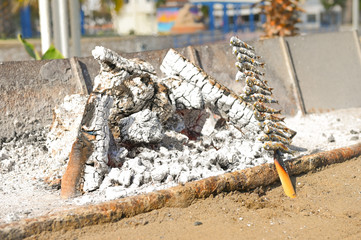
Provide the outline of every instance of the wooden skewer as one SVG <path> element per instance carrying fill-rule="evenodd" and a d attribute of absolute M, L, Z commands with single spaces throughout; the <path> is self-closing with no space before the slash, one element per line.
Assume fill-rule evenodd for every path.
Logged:
<path fill-rule="evenodd" d="M 281 158 L 280 157 L 279 149 L 274 152 L 274 161 L 276 168 L 278 174 L 285 193 L 288 197 L 293 198 L 297 197 L 296 196 L 296 194 L 290 178 Z"/>

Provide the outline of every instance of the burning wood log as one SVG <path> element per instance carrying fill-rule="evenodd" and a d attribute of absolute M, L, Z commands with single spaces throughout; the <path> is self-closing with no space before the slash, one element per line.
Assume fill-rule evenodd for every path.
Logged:
<path fill-rule="evenodd" d="M 88 99 L 83 116 L 77 139 L 73 145 L 69 160 L 68 167 L 62 180 L 61 189 L 62 187 L 61 196 L 64 198 L 72 197 L 83 191 L 91 191 L 99 187 L 99 184 L 108 170 L 108 166 L 118 167 L 122 165 L 122 155 L 127 152 L 125 148 L 120 146 L 115 143 L 114 138 L 118 138 L 122 129 L 119 128 L 119 121 L 124 118 L 145 109 L 150 108 L 155 111 L 161 110 L 161 119 L 167 119 L 167 111 L 174 111 L 169 102 L 163 101 L 158 105 L 159 99 L 168 99 L 163 97 L 159 87 L 153 83 L 153 78 L 155 78 L 153 66 L 137 59 L 131 60 L 126 59 L 107 49 L 100 47 L 96 47 L 93 51 L 94 58 L 98 60 L 101 66 L 101 71 L 95 80 L 94 88 Z M 84 183 L 84 178 L 85 164 L 95 167 L 95 171 L 89 173 L 96 177 L 97 182 L 93 184 Z"/>

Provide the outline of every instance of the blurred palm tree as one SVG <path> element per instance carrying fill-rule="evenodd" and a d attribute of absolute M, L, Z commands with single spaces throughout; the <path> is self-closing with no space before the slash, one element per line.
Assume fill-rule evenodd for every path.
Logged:
<path fill-rule="evenodd" d="M 10 0 L 0 0 L 0 38 L 5 38 L 10 37 L 15 35 L 16 29 L 13 23 L 14 17 L 12 13 L 11 14 L 12 1 Z"/>
<path fill-rule="evenodd" d="M 10 1 L 12 2 L 12 12 L 15 13 L 19 12 L 21 9 L 27 6 L 29 6 L 34 10 L 38 11 L 38 0 L 18 0 L 14 1 Z"/>
<path fill-rule="evenodd" d="M 124 1 L 122 0 L 101 0 L 100 2 L 102 7 L 112 5 L 113 3 L 113 9 L 117 12 L 119 12 L 122 7 L 123 7 Z"/>
<path fill-rule="evenodd" d="M 304 10 L 299 7 L 299 0 L 261 0 L 260 4 L 261 11 L 266 17 L 266 21 L 263 26 L 265 34 L 261 37 L 266 38 L 270 38 L 280 36 L 293 36 L 298 34 L 298 29 L 296 26 L 297 23 L 300 22 L 299 13 Z"/>
<path fill-rule="evenodd" d="M 122 8 L 124 4 L 124 0 L 99 0 L 100 6 L 99 12 L 100 11 L 108 11 L 108 12 L 113 10 L 117 12 L 119 12 L 121 8 Z M 84 3 L 88 1 L 89 0 L 80 0 L 81 3 Z"/>

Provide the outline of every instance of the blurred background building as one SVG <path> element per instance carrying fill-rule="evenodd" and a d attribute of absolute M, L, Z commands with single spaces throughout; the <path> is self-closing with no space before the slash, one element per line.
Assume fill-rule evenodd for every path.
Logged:
<path fill-rule="evenodd" d="M 324 29 L 337 30 L 342 24 L 342 14 L 343 16 L 342 6 L 346 7 L 346 1 L 339 1 L 339 4 L 333 4 L 328 5 L 326 0 L 309 0 L 302 2 L 301 7 L 306 11 L 302 13 L 301 18 L 302 22 L 299 24 L 302 31 L 307 31 L 311 30 L 316 31 Z M 351 24 L 351 19 L 345 19 L 345 24 Z M 346 9 L 343 13 L 346 14 Z"/>
<path fill-rule="evenodd" d="M 74 35 L 72 24 L 79 25 L 80 33 L 83 38 L 105 37 L 114 36 L 118 37 L 135 36 L 172 36 L 173 46 L 178 47 L 188 44 L 200 44 L 212 41 L 218 41 L 226 38 L 227 34 L 236 33 L 246 37 L 245 41 L 262 35 L 266 21 L 266 17 L 262 11 L 262 6 L 269 4 L 273 1 L 283 2 L 282 0 L 155 0 L 0 0 L 0 39 L 16 38 L 17 34 L 21 34 L 25 38 L 40 38 L 39 2 L 48 2 L 47 10 L 50 15 L 50 36 L 55 46 L 59 48 L 59 15 L 57 4 L 61 2 L 65 4 L 66 13 L 63 17 L 67 21 L 65 29 L 68 39 Z M 360 0 L 283 0 L 297 2 L 304 11 L 296 14 L 301 21 L 295 25 L 301 33 L 328 31 L 337 31 L 341 29 L 350 29 L 353 15 L 353 3 Z M 71 19 L 74 15 L 72 11 L 73 1 L 78 1 L 80 8 L 76 11 L 79 16 L 79 20 L 75 19 L 75 23 Z M 142 45 L 138 50 L 152 50 Z M 356 11 L 360 12 L 359 6 Z"/>
<path fill-rule="evenodd" d="M 115 12 L 115 0 L 81 0 L 82 35 L 123 35 L 136 34 L 141 35 L 162 33 L 160 34 L 222 29 L 226 32 L 244 30 L 254 31 L 262 27 L 262 18 L 259 7 L 255 4 L 260 0 L 177 0 L 121 0 L 121 7 Z M 19 1 L 11 0 L 0 0 L 0 38 L 13 38 L 18 33 L 22 33 L 24 37 L 39 37 L 39 31 L 38 0 Z M 334 29 L 342 25 L 351 25 L 352 0 L 300 0 L 301 6 L 305 11 L 300 17 L 302 21 L 299 25 L 300 29 L 315 30 L 328 27 Z"/>
<path fill-rule="evenodd" d="M 156 3 L 152 0 L 125 0 L 123 6 L 119 12 L 113 14 L 114 30 L 119 34 L 125 35 L 128 34 L 144 34 L 142 35 L 151 34 L 156 34 L 157 32 Z"/>

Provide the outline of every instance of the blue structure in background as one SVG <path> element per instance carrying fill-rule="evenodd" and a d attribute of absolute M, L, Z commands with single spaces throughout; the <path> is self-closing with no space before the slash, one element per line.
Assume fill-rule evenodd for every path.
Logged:
<path fill-rule="evenodd" d="M 81 8 L 80 15 L 81 30 L 81 35 L 85 35 L 84 21 L 85 17 L 84 12 Z"/>
<path fill-rule="evenodd" d="M 234 14 L 233 19 L 233 32 L 237 32 L 238 30 L 238 25 L 237 20 L 238 22 L 238 18 L 237 14 Z M 234 7 L 234 11 L 237 12 L 241 10 L 240 6 L 236 5 Z"/>
<path fill-rule="evenodd" d="M 30 6 L 29 6 L 22 8 L 20 12 L 21 31 L 22 36 L 25 38 L 31 38 L 33 35 L 32 31 L 31 16 L 31 11 Z"/>
<path fill-rule="evenodd" d="M 230 31 L 237 32 L 240 30 L 243 32 L 247 29 L 251 32 L 256 32 L 256 20 L 260 20 L 261 23 L 263 23 L 267 20 L 263 14 L 259 14 L 259 19 L 255 18 L 255 9 L 254 4 L 257 2 L 254 0 L 227 0 L 223 1 L 219 0 L 211 1 L 213 0 L 190 0 L 189 2 L 193 5 L 197 5 L 206 6 L 208 9 L 208 16 L 209 22 L 208 31 L 199 32 L 191 34 L 182 34 L 173 36 L 174 40 L 174 47 L 183 47 L 188 45 L 199 44 L 210 42 L 220 41 L 225 40 L 225 38 Z M 216 26 L 215 6 L 216 4 L 221 5 L 223 9 L 216 9 L 223 11 L 222 18 L 223 24 L 221 28 Z M 247 13 L 241 16 L 241 10 L 245 10 L 243 9 L 248 9 Z M 229 13 L 233 10 L 233 14 Z M 245 19 L 241 17 L 247 17 Z"/>
<path fill-rule="evenodd" d="M 256 28 L 255 27 L 254 19 L 253 8 L 250 8 L 250 13 L 249 17 L 250 29 L 251 32 L 254 32 Z"/>
<path fill-rule="evenodd" d="M 261 14 L 261 22 L 263 25 L 266 21 L 266 16 L 263 14 Z M 259 3 L 262 5 L 260 6 L 264 6 L 264 2 Z"/>
<path fill-rule="evenodd" d="M 20 15 L 21 33 L 23 38 L 29 38 L 33 37 L 32 27 L 31 18 L 31 11 L 30 6 L 25 6 L 27 7 L 23 7 L 20 11 Z M 80 13 L 81 23 L 81 34 L 83 35 L 85 34 L 84 23 L 84 18 L 85 18 L 83 9 Z"/>
<path fill-rule="evenodd" d="M 223 6 L 223 29 L 224 33 L 228 33 L 229 31 L 229 21 L 228 17 L 229 19 L 227 12 L 227 3 L 224 3 Z"/>
<path fill-rule="evenodd" d="M 192 4 L 199 5 L 208 6 L 209 24 L 209 30 L 214 31 L 216 27 L 215 27 L 214 4 L 223 4 L 223 32 L 227 34 L 230 30 L 229 17 L 227 13 L 227 6 L 232 4 L 234 10 L 233 21 L 233 31 L 236 32 L 239 28 L 243 31 L 248 27 L 251 32 L 253 32 L 256 30 L 255 21 L 253 10 L 253 6 L 254 2 L 250 2 L 244 1 L 241 2 L 237 1 L 191 1 Z M 240 12 L 243 7 L 249 7 L 250 11 L 249 19 L 249 23 L 245 25 L 238 25 L 237 21 L 240 16 Z M 264 20 L 264 16 L 261 16 L 262 21 Z"/>

